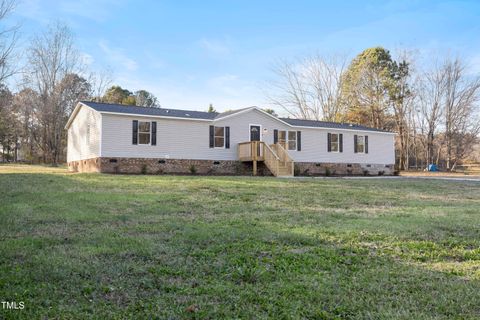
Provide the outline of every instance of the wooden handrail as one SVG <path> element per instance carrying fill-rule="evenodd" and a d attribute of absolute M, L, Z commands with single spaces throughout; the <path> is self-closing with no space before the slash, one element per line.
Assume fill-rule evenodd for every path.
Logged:
<path fill-rule="evenodd" d="M 276 153 L 281 154 L 282 154 L 284 159 L 282 159 L 282 161 L 287 162 L 293 161 L 293 160 L 288 153 L 284 147 L 279 143 L 275 144 L 276 148 L 277 146 L 277 151 L 278 149 L 281 151 Z"/>
<path fill-rule="evenodd" d="M 257 162 L 262 161 L 275 176 L 293 175 L 294 171 L 294 164 L 293 160 L 285 149 L 279 144 L 275 144 L 269 145 L 262 141 L 250 141 L 248 142 L 244 142 L 238 143 L 238 158 L 242 161 L 253 161 L 253 174 L 256 175 L 257 169 Z"/>
<path fill-rule="evenodd" d="M 280 160 L 280 158 L 278 156 L 272 149 L 268 144 L 262 142 L 262 143 L 265 147 L 265 148 L 271 152 L 276 159 L 276 160 Z"/>
<path fill-rule="evenodd" d="M 294 175 L 294 162 L 287 151 L 280 143 L 278 143 L 271 145 L 275 148 L 276 152 L 284 166 L 289 168 L 289 175 Z"/>
<path fill-rule="evenodd" d="M 278 176 L 279 172 L 279 165 L 280 159 L 278 156 L 267 143 L 263 143 L 264 158 L 265 164 L 275 176 Z"/>

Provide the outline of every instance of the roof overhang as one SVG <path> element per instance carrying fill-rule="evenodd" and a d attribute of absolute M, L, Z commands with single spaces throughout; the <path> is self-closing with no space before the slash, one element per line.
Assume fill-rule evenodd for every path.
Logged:
<path fill-rule="evenodd" d="M 383 131 L 367 130 L 358 129 L 338 128 L 321 127 L 303 126 L 299 126 L 289 125 L 292 127 L 298 128 L 317 129 L 323 130 L 342 131 L 347 131 L 358 132 L 383 134 L 396 135 L 396 133 L 394 132 Z"/>
<path fill-rule="evenodd" d="M 393 132 L 379 131 L 357 129 L 339 128 L 318 127 L 308 126 L 303 126 L 293 125 L 286 122 L 272 115 L 257 107 L 250 107 L 234 113 L 221 117 L 213 119 L 209 119 L 191 118 L 180 117 L 153 115 L 147 115 L 127 113 L 116 112 L 100 111 L 94 110 L 102 114 L 110 114 L 115 115 L 136 117 L 149 118 L 156 118 L 174 120 L 184 120 L 205 122 L 209 122 L 214 123 L 214 122 L 238 116 L 245 113 L 253 111 L 257 111 L 266 116 L 271 118 L 280 123 L 292 128 L 302 128 L 322 130 L 347 131 L 358 132 L 370 133 L 375 134 L 380 134 L 397 135 Z M 90 108 L 89 106 L 81 102 L 78 102 L 74 110 L 68 120 L 64 128 L 68 130 L 68 129 L 78 113 L 81 107 L 85 106 Z"/>
<path fill-rule="evenodd" d="M 107 114 L 118 115 L 135 117 L 154 118 L 160 118 L 172 120 L 183 120 L 198 121 L 211 122 L 214 120 L 210 119 L 193 118 L 177 117 L 173 116 L 147 115 L 140 114 L 124 113 L 117 112 L 103 111 L 96 111 L 102 114 Z"/>
<path fill-rule="evenodd" d="M 75 118 L 79 111 L 82 106 L 87 106 L 81 102 L 78 102 L 72 113 L 69 118 L 64 128 L 67 130 L 68 130 L 71 124 Z"/>

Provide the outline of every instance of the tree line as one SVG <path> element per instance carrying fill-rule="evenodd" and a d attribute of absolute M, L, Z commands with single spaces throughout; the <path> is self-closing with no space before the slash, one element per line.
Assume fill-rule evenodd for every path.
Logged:
<path fill-rule="evenodd" d="M 448 170 L 454 170 L 457 165 L 469 160 L 479 161 L 478 154 L 473 153 L 479 143 L 480 123 L 480 76 L 476 73 L 459 57 L 436 58 L 431 56 L 425 57 L 420 64 L 421 57 L 409 51 L 400 51 L 394 59 L 389 51 L 381 47 L 367 48 L 350 61 L 338 55 L 331 57 L 317 55 L 292 62 L 281 62 L 276 64 L 274 68 L 276 80 L 272 81 L 267 91 L 268 98 L 273 105 L 286 111 L 290 116 L 299 118 L 360 124 L 371 127 L 396 132 L 396 161 L 398 168 L 402 170 L 412 168 L 422 169 L 432 162 Z"/>
<path fill-rule="evenodd" d="M 12 0 L 2 0 L 0 4 L 0 21 L 3 27 L 0 31 L 0 161 L 18 161 L 39 162 L 57 164 L 65 161 L 66 153 L 66 134 L 65 125 L 78 101 L 85 100 L 151 107 L 160 107 L 157 98 L 145 89 L 132 92 L 119 86 L 111 86 L 111 77 L 108 71 L 96 72 L 89 70 L 75 44 L 73 34 L 65 24 L 55 23 L 32 37 L 25 52 L 26 59 L 22 63 L 15 51 L 18 38 L 18 27 L 5 28 L 5 18 L 14 11 L 16 2 Z M 19 84 L 9 88 L 7 83 L 16 74 Z"/>

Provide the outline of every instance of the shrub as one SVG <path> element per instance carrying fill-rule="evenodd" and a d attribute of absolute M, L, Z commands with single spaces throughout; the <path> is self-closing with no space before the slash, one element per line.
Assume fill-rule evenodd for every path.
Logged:
<path fill-rule="evenodd" d="M 147 165 L 145 164 L 143 164 L 141 168 L 141 174 L 147 174 Z"/>
<path fill-rule="evenodd" d="M 296 176 L 300 175 L 300 166 L 299 168 L 298 164 L 294 164 L 294 176 Z"/>
<path fill-rule="evenodd" d="M 325 176 L 331 176 L 331 172 L 330 168 L 326 167 L 325 170 Z"/>
<path fill-rule="evenodd" d="M 383 176 L 385 173 L 385 171 L 378 171 L 378 174 L 379 176 Z"/>
<path fill-rule="evenodd" d="M 195 166 L 196 165 L 191 164 L 193 165 L 190 165 L 189 170 L 192 175 L 196 174 L 197 170 Z"/>
<path fill-rule="evenodd" d="M 368 176 L 369 175 L 369 171 L 367 170 L 363 170 L 363 174 L 364 176 Z"/>

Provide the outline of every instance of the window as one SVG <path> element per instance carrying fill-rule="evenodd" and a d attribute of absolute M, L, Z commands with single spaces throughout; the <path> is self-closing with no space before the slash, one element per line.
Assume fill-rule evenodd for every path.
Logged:
<path fill-rule="evenodd" d="M 287 131 L 278 131 L 278 143 L 282 145 L 285 149 L 286 147 L 286 141 Z"/>
<path fill-rule="evenodd" d="M 339 152 L 339 134 L 333 134 L 332 132 L 331 137 L 331 151 L 334 152 Z"/>
<path fill-rule="evenodd" d="M 143 122 L 139 121 L 138 124 L 138 144 L 150 144 L 150 127 L 151 123 L 149 122 Z"/>
<path fill-rule="evenodd" d="M 297 148 L 297 132 L 295 131 L 288 131 L 288 150 L 296 150 Z"/>
<path fill-rule="evenodd" d="M 359 153 L 364 153 L 365 151 L 365 141 L 364 136 L 362 136 L 358 135 L 356 141 L 356 152 Z"/>
<path fill-rule="evenodd" d="M 278 138 L 277 142 L 285 148 L 285 149 L 290 150 L 297 150 L 297 131 L 291 131 L 279 130 L 278 133 Z"/>
<path fill-rule="evenodd" d="M 223 148 L 225 145 L 225 127 L 214 127 L 214 147 L 217 148 Z"/>

